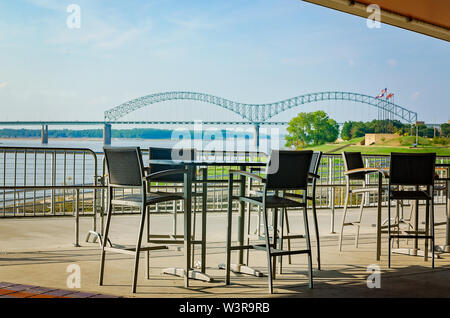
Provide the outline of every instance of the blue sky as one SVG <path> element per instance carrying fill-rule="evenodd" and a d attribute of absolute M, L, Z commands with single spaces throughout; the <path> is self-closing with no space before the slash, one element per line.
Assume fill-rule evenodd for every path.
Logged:
<path fill-rule="evenodd" d="M 311 92 L 338 90 L 357 92 L 375 96 L 385 87 L 395 94 L 395 103 L 417 112 L 420 119 L 430 123 L 447 122 L 450 118 L 450 44 L 446 42 L 383 24 L 380 29 L 369 29 L 364 19 L 296 0 L 233 0 L 229 1 L 135 0 L 0 0 L 0 107 L 3 120 L 102 120 L 104 111 L 133 98 L 162 91 L 183 90 L 203 92 L 246 103 L 268 103 Z M 193 102 L 179 101 L 154 105 L 128 115 L 125 120 L 240 120 L 237 115 L 212 105 Z M 339 122 L 347 120 L 371 120 L 377 116 L 376 110 L 361 104 L 338 102 L 322 102 L 296 108 L 276 116 L 274 120 L 287 121 L 300 111 L 324 110 Z M 81 9 L 81 29 L 69 29 L 66 24 L 68 4 L 77 3 Z"/>

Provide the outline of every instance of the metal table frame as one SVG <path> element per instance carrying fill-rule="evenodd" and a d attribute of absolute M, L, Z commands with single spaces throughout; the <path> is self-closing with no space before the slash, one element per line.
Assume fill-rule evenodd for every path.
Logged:
<path fill-rule="evenodd" d="M 184 268 L 171 268 L 163 269 L 163 273 L 184 277 L 185 287 L 189 287 L 189 279 L 196 279 L 204 281 L 213 281 L 206 273 L 206 214 L 207 206 L 205 197 L 207 193 L 207 184 L 217 182 L 222 180 L 207 180 L 208 173 L 207 169 L 203 169 L 203 180 L 201 180 L 203 193 L 202 212 L 201 247 L 201 267 L 200 271 L 194 270 L 191 263 L 192 249 L 191 225 L 192 207 L 192 185 L 193 181 L 192 176 L 195 171 L 198 167 L 223 166 L 233 167 L 238 166 L 242 171 L 249 167 L 259 167 L 268 165 L 264 162 L 238 161 L 202 161 L 194 160 L 190 161 L 178 160 L 149 160 L 149 164 L 168 165 L 183 165 L 187 171 L 184 177 L 184 195 L 185 199 L 184 218 L 184 244 L 185 264 Z M 232 271 L 259 276 L 263 276 L 260 272 L 250 268 L 243 263 L 244 257 L 244 251 L 240 249 L 239 253 L 238 264 L 232 264 Z M 245 204 L 241 203 L 238 221 L 238 241 L 239 245 L 244 245 L 245 209 Z M 244 177 L 241 177 L 240 184 L 240 193 L 245 194 L 245 185 L 246 181 Z M 218 268 L 224 268 L 222 263 Z"/>

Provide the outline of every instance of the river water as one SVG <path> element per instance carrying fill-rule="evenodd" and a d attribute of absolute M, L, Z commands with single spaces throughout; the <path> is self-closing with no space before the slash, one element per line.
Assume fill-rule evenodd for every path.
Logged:
<path fill-rule="evenodd" d="M 261 138 L 259 148 L 254 147 L 253 139 L 249 138 L 236 138 L 215 140 L 195 139 L 186 139 L 182 140 L 172 139 L 129 139 L 125 138 L 117 139 L 113 138 L 111 146 L 140 146 L 142 150 L 151 147 L 161 147 L 166 148 L 177 147 L 194 148 L 198 150 L 233 151 L 258 151 L 269 153 L 271 149 L 279 149 L 284 148 L 285 143 L 284 136 L 278 136 L 274 138 Z M 103 148 L 103 143 L 102 139 L 88 139 L 82 138 L 78 139 L 70 138 L 61 138 L 49 139 L 48 145 L 42 145 L 40 139 L 33 138 L 21 139 L 9 138 L 11 139 L 0 139 L 0 147 L 4 146 L 33 147 L 46 147 L 69 148 L 87 148 L 97 152 L 102 152 Z"/>

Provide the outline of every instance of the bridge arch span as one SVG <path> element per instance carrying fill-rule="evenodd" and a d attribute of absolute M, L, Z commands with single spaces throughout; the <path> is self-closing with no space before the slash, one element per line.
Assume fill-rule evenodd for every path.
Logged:
<path fill-rule="evenodd" d="M 216 105 L 229 110 L 239 115 L 244 119 L 256 124 L 266 122 L 271 118 L 289 109 L 303 105 L 308 103 L 331 100 L 351 101 L 370 105 L 392 114 L 396 117 L 404 120 L 409 123 L 415 123 L 417 120 L 417 113 L 395 104 L 388 100 L 384 99 L 378 99 L 374 97 L 358 93 L 337 91 L 331 91 L 312 93 L 302 95 L 276 102 L 264 104 L 248 104 L 232 101 L 224 98 L 202 93 L 194 92 L 172 91 L 148 95 L 131 100 L 109 110 L 105 111 L 105 121 L 114 121 L 134 111 L 152 104 L 173 100 L 188 100 L 199 101 Z"/>

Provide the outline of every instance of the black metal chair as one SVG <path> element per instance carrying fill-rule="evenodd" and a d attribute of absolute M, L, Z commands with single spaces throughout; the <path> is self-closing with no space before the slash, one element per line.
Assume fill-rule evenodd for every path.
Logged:
<path fill-rule="evenodd" d="M 149 147 L 149 160 L 195 160 L 196 156 L 196 152 L 195 149 L 162 148 L 156 147 Z M 177 234 L 177 210 L 176 201 L 174 201 L 173 211 L 172 232 L 171 234 L 151 234 L 150 229 L 150 213 L 148 213 L 147 230 L 147 243 L 170 244 L 184 244 L 183 235 L 181 234 Z M 181 174 L 176 174 L 174 175 L 169 175 L 153 178 L 152 181 L 155 182 L 171 185 L 184 183 L 184 176 Z M 197 191 L 196 177 L 195 172 L 192 177 L 194 189 L 192 195 L 194 199 L 194 203 L 192 227 L 193 244 L 196 245 L 196 240 L 194 242 L 196 225 L 196 198 L 203 195 L 203 193 Z M 171 169 L 184 169 L 184 165 L 169 165 L 151 164 L 146 169 L 150 174 Z M 192 264 L 194 264 L 195 250 L 192 248 Z"/>
<path fill-rule="evenodd" d="M 320 241 L 318 221 L 317 218 L 315 194 L 316 194 L 316 183 L 319 178 L 318 171 L 322 155 L 322 151 L 318 151 L 313 153 L 309 169 L 309 173 L 308 184 L 311 189 L 311 195 L 307 195 L 307 200 L 310 200 L 312 203 L 312 208 L 314 224 L 315 228 L 317 256 L 317 265 L 319 270 L 321 269 L 320 252 Z M 288 250 L 291 251 L 291 239 L 295 239 L 304 238 L 304 235 L 291 235 L 287 210 L 284 208 L 284 213 L 287 235 L 284 235 L 284 223 L 282 218 L 281 235 L 281 243 L 284 239 L 288 239 Z M 286 197 L 301 197 L 301 195 L 296 194 L 288 192 L 283 195 Z M 280 274 L 282 271 L 282 257 L 280 257 L 279 270 Z M 288 255 L 288 263 L 291 264 L 291 255 Z"/>
<path fill-rule="evenodd" d="M 369 174 L 375 172 L 361 171 L 357 170 L 365 168 L 361 152 L 344 152 L 342 153 L 344 161 L 346 184 L 346 190 L 344 208 L 341 226 L 339 245 L 339 251 L 342 251 L 343 234 L 345 226 L 352 226 L 356 227 L 355 240 L 355 247 L 358 247 L 358 242 L 363 212 L 367 193 L 378 193 L 378 186 L 369 185 L 366 181 L 366 176 Z M 359 211 L 359 215 L 357 221 L 350 222 L 346 222 L 346 218 L 351 194 L 361 194 L 361 201 Z M 359 187 L 354 188 L 355 185 Z"/>
<path fill-rule="evenodd" d="M 141 246 L 146 214 L 146 210 L 150 205 L 168 201 L 180 200 L 184 200 L 184 194 L 172 193 L 150 193 L 147 191 L 151 182 L 156 179 L 169 176 L 182 175 L 187 172 L 183 169 L 174 169 L 162 171 L 145 175 L 145 170 L 142 160 L 141 152 L 139 147 L 133 147 L 131 148 L 104 148 L 108 177 L 108 208 L 101 257 L 99 285 L 103 285 L 105 258 L 106 251 L 111 252 L 126 254 L 135 256 L 133 281 L 132 286 L 132 292 L 136 293 L 140 251 L 146 251 L 162 249 L 167 249 L 166 245 L 149 246 L 143 247 Z M 113 205 L 117 205 L 133 207 L 137 207 L 141 209 L 141 218 L 139 227 L 137 233 L 137 241 L 136 246 L 129 248 L 117 245 L 107 247 Z M 115 190 L 119 190 L 123 191 L 120 197 L 115 196 Z M 130 190 L 140 190 L 140 194 L 135 194 Z"/>
<path fill-rule="evenodd" d="M 388 266 L 391 267 L 391 240 L 395 238 L 400 239 L 404 238 L 425 239 L 424 258 L 426 262 L 428 259 L 428 241 L 430 240 L 433 247 L 435 242 L 434 223 L 434 191 L 435 169 L 436 153 L 391 153 L 390 160 L 389 186 L 388 189 L 388 229 L 389 243 Z M 415 200 L 415 205 L 417 210 L 419 201 L 426 201 L 425 230 L 420 231 L 417 227 L 414 231 L 405 231 L 407 234 L 392 234 L 390 229 L 391 215 L 391 200 Z M 434 269 L 434 249 L 432 255 L 432 266 Z M 407 186 L 408 188 L 402 190 L 401 186 Z M 425 190 L 420 189 L 421 186 L 425 186 Z M 431 224 L 431 235 L 430 232 L 430 222 Z M 411 186 L 415 187 L 412 191 Z M 431 214 L 430 211 L 430 202 L 431 204 Z"/>
<path fill-rule="evenodd" d="M 231 170 L 229 180 L 227 234 L 226 285 L 230 284 L 231 258 L 231 251 L 247 249 L 264 250 L 267 254 L 269 292 L 273 294 L 273 286 L 272 279 L 275 278 L 276 269 L 275 262 L 271 262 L 278 256 L 298 254 L 307 254 L 308 258 L 309 278 L 309 287 L 313 288 L 311 250 L 307 211 L 307 191 L 310 165 L 313 151 L 278 151 L 272 151 L 266 170 L 266 178 L 244 171 Z M 262 207 L 265 236 L 264 234 L 265 244 L 258 244 L 242 246 L 231 246 L 232 222 L 232 206 L 233 200 L 238 200 L 243 203 L 248 203 Z M 307 248 L 303 250 L 293 250 L 289 251 L 278 248 L 280 243 L 277 236 L 278 209 L 283 209 L 285 208 L 303 208 L 304 223 Z M 256 180 L 263 184 L 263 195 L 249 196 L 233 196 L 233 187 L 234 177 L 239 175 Z M 302 202 L 285 198 L 279 195 L 279 191 L 285 191 L 288 190 L 304 190 Z M 273 215 L 273 229 L 272 242 L 270 242 L 268 218 L 268 209 L 274 209 Z M 268 194 L 271 190 L 275 194 Z"/>

